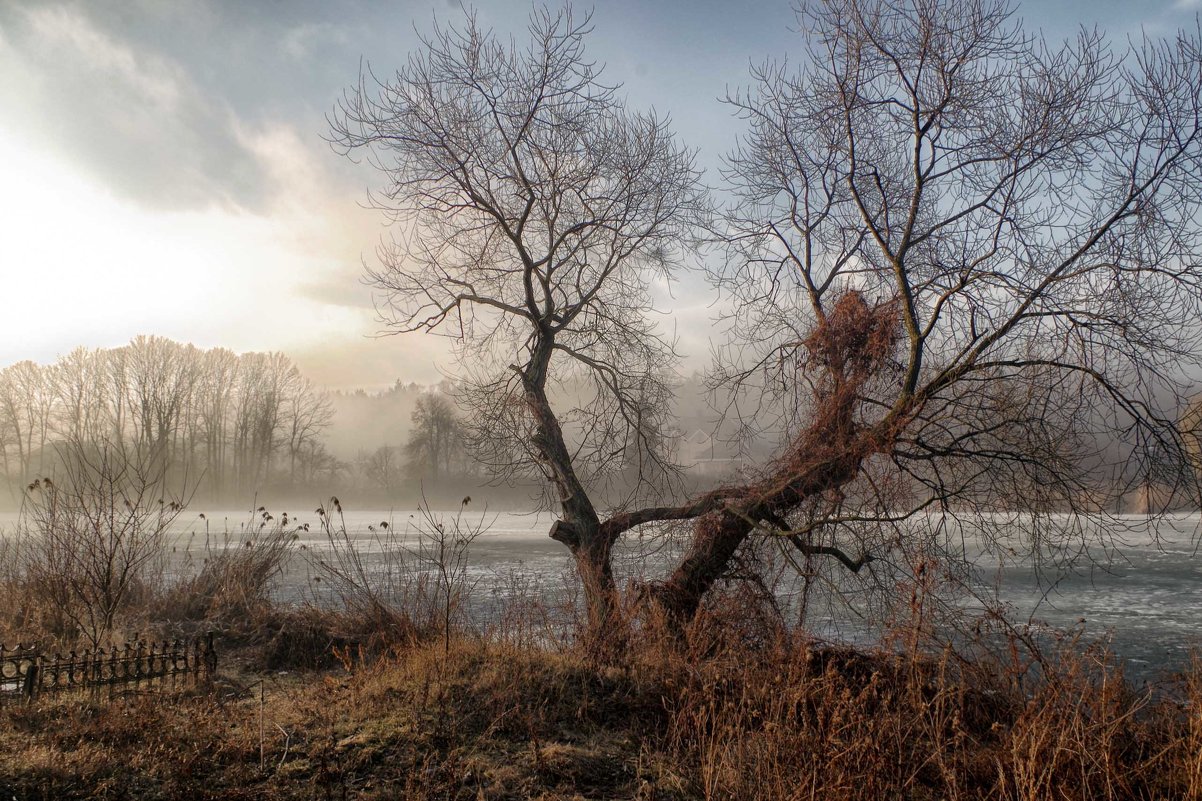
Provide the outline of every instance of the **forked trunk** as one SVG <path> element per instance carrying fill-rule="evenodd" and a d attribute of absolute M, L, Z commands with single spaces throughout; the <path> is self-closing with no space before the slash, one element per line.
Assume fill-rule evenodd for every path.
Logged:
<path fill-rule="evenodd" d="M 874 449 L 875 437 L 864 435 L 826 439 L 828 431 L 816 432 L 804 439 L 812 444 L 811 456 L 800 449 L 784 462 L 776 473 L 727 501 L 724 509 L 713 511 L 696 519 L 692 540 L 683 558 L 665 581 L 650 587 L 651 598 L 674 624 L 682 625 L 694 617 L 706 593 L 727 570 L 737 550 L 762 522 L 776 525 L 790 513 L 809 500 L 842 487 L 855 478 L 865 459 Z"/>
<path fill-rule="evenodd" d="M 666 581 L 650 588 L 650 595 L 677 626 L 694 617 L 705 594 L 724 573 L 740 545 L 762 522 L 780 530 L 790 514 L 810 501 L 840 489 L 855 479 L 868 456 L 888 449 L 903 418 L 900 408 L 875 425 L 866 427 L 856 421 L 861 387 L 888 365 L 898 337 L 898 309 L 893 299 L 870 305 L 859 291 L 846 291 L 803 342 L 810 366 L 825 372 L 817 384 L 813 420 L 785 452 L 767 477 L 746 486 L 720 491 L 721 506 L 697 518 L 692 541 L 685 556 Z"/>

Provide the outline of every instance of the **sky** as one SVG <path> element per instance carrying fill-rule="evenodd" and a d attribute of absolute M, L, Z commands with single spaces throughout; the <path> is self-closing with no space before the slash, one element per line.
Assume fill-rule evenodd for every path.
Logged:
<path fill-rule="evenodd" d="M 365 207 L 368 190 L 382 188 L 380 175 L 333 152 L 324 139 L 328 115 L 343 91 L 357 80 L 362 64 L 389 75 L 419 43 L 417 31 L 463 18 L 459 2 L 279 0 L 94 0 L 71 2 L 0 0 L 0 335 L 0 367 L 26 358 L 47 364 L 78 346 L 113 348 L 140 334 L 156 334 L 206 347 L 285 351 L 315 382 L 331 388 L 384 387 L 396 380 L 434 382 L 453 367 L 443 343 L 421 335 L 383 336 L 363 274 L 386 230 L 381 214 Z M 620 81 L 630 106 L 669 114 L 682 141 L 697 149 L 709 185 L 719 184 L 716 168 L 739 134 L 739 124 L 717 98 L 747 83 L 750 64 L 801 53 L 801 41 L 788 0 L 597 0 L 588 48 L 609 81 Z M 1080 24 L 1100 27 L 1116 39 L 1195 26 L 1202 0 L 1113 1 L 1047 0 L 1019 5 L 1026 26 L 1054 38 L 1068 36 Z M 685 279 L 662 301 L 689 365 L 702 366 L 707 355 L 712 296 L 700 283 Z M 528 2 L 483 0 L 476 7 L 480 20 L 500 33 L 521 33 L 530 7 Z"/>

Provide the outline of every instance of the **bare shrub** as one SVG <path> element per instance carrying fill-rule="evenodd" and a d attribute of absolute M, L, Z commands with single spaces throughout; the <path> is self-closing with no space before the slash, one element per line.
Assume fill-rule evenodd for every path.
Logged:
<path fill-rule="evenodd" d="M 433 513 L 424 501 L 419 510 L 418 539 L 414 555 L 423 573 L 433 585 L 432 605 L 426 605 L 429 612 L 438 619 L 443 636 L 444 652 L 449 651 L 453 620 L 466 610 L 473 584 L 468 575 L 468 550 L 473 542 L 489 528 L 485 513 L 477 521 L 464 517 L 468 501 L 466 497 L 454 516 L 448 519 Z"/>
<path fill-rule="evenodd" d="M 316 573 L 314 582 L 324 588 L 319 595 L 332 596 L 351 619 L 373 621 L 375 630 L 395 632 L 396 641 L 409 642 L 438 631 L 442 636 L 445 650 L 449 650 L 453 629 L 466 612 L 472 587 L 468 571 L 468 552 L 471 544 L 491 526 L 486 511 L 477 519 L 466 515 L 467 497 L 450 518 L 433 511 L 426 500 L 400 530 L 387 520 L 370 526 L 366 540 L 357 540 L 348 532 L 340 501 L 333 497 L 327 506 L 317 509 L 326 538 L 326 548 L 321 555 L 310 554 L 310 562 Z"/>
<path fill-rule="evenodd" d="M 295 544 L 302 526 L 293 525 L 286 514 L 277 518 L 261 506 L 252 516 L 250 523 L 238 532 L 224 531 L 216 544 L 206 539 L 204 558 L 198 570 L 177 582 L 165 592 L 157 611 L 159 617 L 172 622 L 205 622 L 218 625 L 226 634 L 256 640 L 271 617 L 275 581 L 295 551 Z"/>
<path fill-rule="evenodd" d="M 0 643 L 6 644 L 30 641 L 38 638 L 34 627 L 38 614 L 30 596 L 21 565 L 20 544 L 14 532 L 0 530 Z"/>
<path fill-rule="evenodd" d="M 557 575 L 535 575 L 515 569 L 493 573 L 488 580 L 488 590 L 491 595 L 484 627 L 484 636 L 488 641 L 524 650 L 567 651 L 580 640 L 585 627 L 580 587 L 573 569 L 567 567 Z"/>
<path fill-rule="evenodd" d="M 116 445 L 74 445 L 63 449 L 60 467 L 54 476 L 37 479 L 28 486 L 17 528 L 21 573 L 31 603 L 36 605 L 40 625 L 49 633 L 69 641 L 81 637 L 94 648 L 111 635 L 119 615 L 161 580 L 168 528 L 187 504 L 187 492 L 172 493 L 160 471 L 151 470 L 149 459 Z"/>
<path fill-rule="evenodd" d="M 1164 699 L 1152 709 L 1153 715 L 1148 716 L 1152 721 L 1168 722 L 1167 726 L 1160 726 L 1167 743 L 1153 762 L 1155 774 L 1161 781 L 1159 788 L 1164 797 L 1175 796 L 1188 799 L 1202 799 L 1202 653 L 1195 651 L 1191 656 L 1189 664 L 1177 679 L 1177 696 Z"/>

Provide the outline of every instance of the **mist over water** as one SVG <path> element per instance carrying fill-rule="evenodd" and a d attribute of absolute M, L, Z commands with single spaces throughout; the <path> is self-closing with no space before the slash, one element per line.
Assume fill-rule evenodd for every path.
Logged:
<path fill-rule="evenodd" d="M 1118 520 L 1124 530 L 1104 547 L 1094 544 L 1068 571 L 1046 565 L 1038 569 L 1028 560 L 986 554 L 978 537 L 964 536 L 964 552 L 974 566 L 972 586 L 985 599 L 995 592 L 1010 622 L 1047 638 L 1055 631 L 1080 629 L 1086 639 L 1108 636 L 1131 676 L 1149 680 L 1187 665 L 1191 650 L 1202 646 L 1202 556 L 1194 545 L 1202 517 L 1197 514 L 1158 518 L 1129 517 Z M 574 565 L 566 548 L 548 537 L 553 514 L 469 510 L 432 512 L 435 518 L 450 522 L 458 513 L 466 526 L 483 525 L 483 532 L 469 547 L 466 569 L 476 616 L 486 616 L 509 594 L 520 590 L 554 606 L 574 597 Z M 379 509 L 347 512 L 337 521 L 370 572 L 396 568 L 398 555 L 403 571 L 424 569 L 414 555 L 419 545 L 421 520 L 418 512 Z M 189 509 L 171 527 L 167 575 L 186 575 L 202 564 L 207 552 L 243 546 L 260 533 L 261 515 L 239 510 L 209 511 L 203 519 Z M 289 515 L 289 530 L 295 529 L 294 551 L 277 582 L 276 597 L 282 601 L 331 602 L 314 563 L 331 555 L 331 545 L 316 512 Z M 884 621 L 862 617 L 846 605 L 818 601 L 824 589 L 812 588 L 804 626 L 818 638 L 868 644 L 880 636 Z M 648 535 L 624 539 L 615 554 L 615 570 L 621 578 L 660 576 L 680 544 Z M 867 592 L 872 576 L 835 571 L 838 592 L 853 600 Z M 801 582 L 788 576 L 776 586 L 785 615 L 797 615 L 803 590 Z M 16 513 L 0 513 L 0 530 L 9 535 L 17 522 Z M 962 598 L 959 602 L 972 613 L 977 601 Z"/>
<path fill-rule="evenodd" d="M 973 587 L 986 598 L 996 590 L 1010 622 L 1044 632 L 1082 627 L 1086 639 L 1111 634 L 1114 648 L 1133 675 L 1148 677 L 1185 666 L 1192 648 L 1202 645 L 1202 560 L 1194 545 L 1199 515 L 1184 515 L 1156 520 L 1123 518 L 1123 537 L 1081 556 L 1070 571 L 1045 566 L 1037 570 L 1029 561 L 984 554 L 978 539 L 965 537 L 965 551 L 975 567 Z M 519 586 L 550 603 L 559 603 L 573 591 L 573 563 L 566 548 L 546 536 L 554 519 L 551 514 L 464 510 L 461 520 L 472 527 L 483 523 L 484 531 L 469 547 L 467 569 L 473 597 L 483 611 L 492 601 Z M 378 510 L 346 512 L 339 523 L 369 569 L 379 569 L 401 549 L 409 553 L 404 570 L 422 569 L 411 554 L 418 546 L 420 517 L 415 511 Z M 170 570 L 183 573 L 202 561 L 207 550 L 241 546 L 257 533 L 260 518 L 241 510 L 207 512 L 205 520 L 187 511 L 172 525 Z M 290 516 L 289 527 L 297 526 L 294 554 L 278 582 L 277 596 L 282 600 L 322 600 L 323 590 L 315 580 L 314 562 L 330 555 L 331 546 L 316 513 Z M 861 618 L 844 606 L 811 602 L 804 626 L 818 637 L 866 643 L 879 634 L 881 621 Z M 626 538 L 615 556 L 615 568 L 621 577 L 661 575 L 677 545 L 655 537 Z M 873 578 L 837 571 L 839 591 L 854 599 Z M 785 580 L 777 587 L 787 614 L 796 611 L 801 585 L 795 580 Z M 0 515 L 0 525 L 10 531 L 15 515 Z M 434 517 L 452 521 L 457 511 L 434 511 Z M 971 610 L 975 601 L 963 601 Z"/>

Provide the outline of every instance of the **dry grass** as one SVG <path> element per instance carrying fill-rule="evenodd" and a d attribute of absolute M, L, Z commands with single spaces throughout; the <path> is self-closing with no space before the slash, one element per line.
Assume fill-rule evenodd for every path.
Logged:
<path fill-rule="evenodd" d="M 670 644 L 650 638 L 640 641 L 623 668 L 598 667 L 575 653 L 524 648 L 476 639 L 456 639 L 448 652 L 437 639 L 393 650 L 386 658 L 361 661 L 350 649 L 338 649 L 340 668 L 320 673 L 227 674 L 209 691 L 104 702 L 64 697 L 0 711 L 0 790 L 15 798 L 147 798 L 580 799 L 1187 799 L 1202 798 L 1202 670 L 1197 666 L 1156 696 L 1133 691 L 1103 651 L 1082 650 L 1047 658 L 1057 668 L 1022 692 L 998 670 L 967 670 L 950 653 L 934 660 L 858 651 L 787 639 L 757 648 L 727 643 L 711 629 Z"/>
<path fill-rule="evenodd" d="M 1040 654 L 981 650 L 975 658 L 920 647 L 921 620 L 896 635 L 894 649 L 857 650 L 814 643 L 730 595 L 710 604 L 684 634 L 642 619 L 623 659 L 601 666 L 554 633 L 547 610 L 521 591 L 474 633 L 450 624 L 468 589 L 454 568 L 411 586 L 391 585 L 407 573 L 387 574 L 389 588 L 348 549 L 339 563 L 346 602 L 333 608 L 273 603 L 272 584 L 291 548 L 289 533 L 263 527 L 251 544 L 212 552 L 197 572 L 139 606 L 140 624 L 214 627 L 223 633 L 220 677 L 209 687 L 116 698 L 66 695 L 0 708 L 0 797 L 17 799 L 198 798 L 315 799 L 728 799 L 776 801 L 792 799 L 952 799 L 1002 801 L 1202 799 L 1202 661 L 1154 691 L 1132 687 L 1107 649 L 1071 638 Z M 0 575 L 0 591 L 20 610 L 21 576 Z M 35 614 L 5 622 L 13 632 L 38 619 Z"/>
<path fill-rule="evenodd" d="M 264 619 L 272 617 L 273 609 L 271 594 L 275 580 L 292 554 L 296 533 L 285 525 L 276 524 L 270 528 L 261 529 L 253 535 L 233 538 L 227 533 L 218 547 L 207 547 L 198 569 L 163 589 L 147 610 L 152 619 L 180 624 L 200 623 L 221 628 L 227 636 L 254 638 Z"/>

